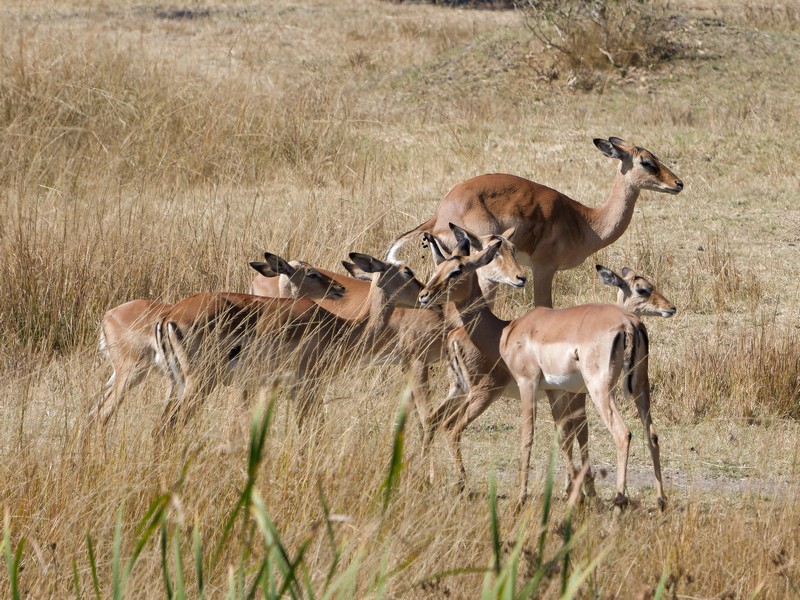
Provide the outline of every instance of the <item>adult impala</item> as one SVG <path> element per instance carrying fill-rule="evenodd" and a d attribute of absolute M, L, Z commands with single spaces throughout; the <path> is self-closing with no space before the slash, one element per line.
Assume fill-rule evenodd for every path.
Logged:
<path fill-rule="evenodd" d="M 208 293 L 191 296 L 175 304 L 156 327 L 156 337 L 178 391 L 176 401 L 167 405 L 163 414 L 161 430 L 173 426 L 180 416 L 184 423 L 218 384 L 230 382 L 244 389 L 258 389 L 282 379 L 289 379 L 293 395 L 299 402 L 299 423 L 301 427 L 314 403 L 317 379 L 326 368 L 337 365 L 380 340 L 394 306 L 415 306 L 421 286 L 409 268 L 352 252 L 350 257 L 362 270 L 375 273 L 368 296 L 369 311 L 366 316 L 349 319 L 340 318 L 310 301 L 228 293 Z"/>
<path fill-rule="evenodd" d="M 637 317 L 614 305 L 592 304 L 556 310 L 539 306 L 526 315 L 512 321 L 501 320 L 483 308 L 475 270 L 493 261 L 497 246 L 491 245 L 469 256 L 469 239 L 463 239 L 456 248 L 453 255 L 439 265 L 420 295 L 420 304 L 429 305 L 445 301 L 453 302 L 460 313 L 471 342 L 489 359 L 503 362 L 516 383 L 522 406 L 520 481 L 519 504 L 525 503 L 536 408 L 535 396 L 538 391 L 547 391 L 557 423 L 571 416 L 568 406 L 570 394 L 554 395 L 558 391 L 579 394 L 589 392 L 605 425 L 613 435 L 617 448 L 616 505 L 626 504 L 625 487 L 630 433 L 622 420 L 614 398 L 615 388 L 620 382 L 626 397 L 633 396 L 648 439 L 654 470 L 659 507 L 663 509 L 665 502 L 661 477 L 658 439 L 651 421 L 648 373 L 648 340 L 646 330 Z M 486 407 L 468 404 L 465 419 L 469 422 Z M 463 479 L 463 463 L 458 446 L 453 450 Z"/>
<path fill-rule="evenodd" d="M 103 426 L 107 424 L 130 390 L 142 382 L 150 370 L 156 365 L 157 347 L 154 332 L 155 326 L 168 312 L 173 305 L 142 299 L 125 302 L 107 311 L 100 322 L 100 348 L 112 364 L 113 370 L 100 395 L 90 408 L 88 415 L 90 423 L 98 420 Z M 344 292 L 344 288 L 309 265 L 299 264 L 283 271 L 287 280 L 294 288 L 296 297 L 313 299 L 328 298 L 340 298 Z M 286 263 L 277 255 L 269 255 L 262 271 L 271 270 L 276 277 L 278 265 Z M 166 367 L 160 363 L 162 371 Z M 169 389 L 167 395 L 173 392 Z"/>
<path fill-rule="evenodd" d="M 552 307 L 552 281 L 556 271 L 577 267 L 589 256 L 612 243 L 622 235 L 631 221 L 636 201 L 642 190 L 676 194 L 683 190 L 683 182 L 648 150 L 629 144 L 620 138 L 613 137 L 606 139 L 594 139 L 594 144 L 606 156 L 620 161 L 610 194 L 604 205 L 595 208 L 584 205 L 555 190 L 520 177 L 504 174 L 488 174 L 475 177 L 457 185 L 445 196 L 430 219 L 396 239 L 387 252 L 387 260 L 395 261 L 402 245 L 415 235 L 427 232 L 451 245 L 453 239 L 449 226 L 451 222 L 479 234 L 498 233 L 512 227 L 516 230 L 515 242 L 521 262 L 533 268 L 535 306 Z M 481 279 L 480 285 L 491 302 L 495 287 Z"/>

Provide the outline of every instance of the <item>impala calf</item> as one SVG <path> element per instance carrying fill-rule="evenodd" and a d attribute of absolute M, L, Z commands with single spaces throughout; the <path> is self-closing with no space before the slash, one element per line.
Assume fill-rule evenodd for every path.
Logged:
<path fill-rule="evenodd" d="M 479 234 L 499 233 L 509 228 L 516 229 L 515 243 L 520 261 L 534 269 L 534 301 L 537 306 L 552 307 L 552 281 L 556 271 L 577 267 L 589 256 L 612 243 L 622 235 L 631 221 L 636 201 L 642 189 L 677 195 L 684 188 L 682 181 L 648 150 L 629 144 L 621 139 L 612 137 L 607 139 L 594 139 L 595 146 L 606 156 L 621 161 L 607 202 L 596 208 L 586 206 L 553 189 L 517 176 L 502 174 L 480 175 L 457 185 L 445 196 L 430 219 L 396 239 L 387 252 L 387 260 L 396 260 L 400 248 L 413 236 L 426 232 L 451 245 L 454 239 L 448 226 L 451 222 Z M 480 285 L 491 304 L 495 286 L 481 278 Z"/>
<path fill-rule="evenodd" d="M 172 305 L 141 299 L 124 303 L 107 311 L 100 322 L 100 348 L 112 364 L 113 371 L 101 394 L 90 408 L 88 415 L 90 422 L 99 421 L 104 427 L 124 400 L 126 394 L 143 380 L 149 371 L 156 365 L 166 373 L 166 365 L 156 359 L 159 355 L 153 329 L 170 310 Z M 293 284 L 298 297 L 320 298 L 325 297 L 338 298 L 344 293 L 344 289 L 328 277 L 305 265 L 297 265 L 287 277 Z M 271 254 L 268 263 L 262 263 L 266 272 L 283 260 Z M 173 394 L 170 386 L 167 391 L 167 399 Z"/>
<path fill-rule="evenodd" d="M 229 382 L 244 388 L 258 389 L 282 379 L 289 379 L 293 398 L 298 398 L 300 427 L 314 403 L 316 380 L 326 368 L 340 364 L 363 346 L 364 341 L 379 338 L 394 306 L 414 306 L 421 286 L 408 267 L 383 262 L 366 255 L 351 253 L 350 257 L 364 270 L 375 273 L 367 299 L 370 307 L 366 316 L 350 319 L 340 318 L 310 301 L 281 298 L 271 298 L 242 294 L 200 294 L 186 298 L 172 307 L 156 328 L 157 338 L 178 390 L 178 398 L 164 410 L 161 430 L 173 426 L 179 418 L 185 423 L 208 394 L 219 384 Z"/>
<path fill-rule="evenodd" d="M 469 389 L 470 398 L 461 405 L 456 399 L 448 399 L 431 418 L 449 419 L 445 426 L 450 429 L 448 440 L 463 482 L 464 471 L 459 442 L 464 428 L 482 413 L 491 401 L 503 393 L 519 391 L 523 409 L 520 504 L 526 500 L 537 391 L 547 391 L 556 423 L 571 419 L 573 431 L 585 418 L 585 413 L 570 414 L 576 408 L 569 403 L 580 397 L 573 394 L 590 393 L 603 421 L 614 436 L 618 451 L 616 504 L 624 504 L 629 432 L 622 421 L 614 399 L 615 387 L 624 373 L 623 392 L 634 397 L 647 434 L 654 468 L 659 505 L 662 509 L 665 502 L 661 480 L 658 441 L 649 414 L 649 383 L 647 377 L 647 332 L 636 317 L 616 306 L 596 304 L 562 309 L 537 308 L 523 317 L 509 322 L 498 318 L 482 303 L 475 270 L 493 259 L 494 251 L 492 245 L 469 257 L 468 240 L 462 239 L 453 256 L 440 264 L 420 295 L 420 302 L 424 305 L 450 300 L 461 314 L 469 340 L 483 354 L 470 366 L 463 358 L 459 359 L 463 380 L 470 369 L 477 369 L 476 386 Z M 555 395 L 560 390 L 574 395 Z M 436 425 L 432 422 L 428 431 L 433 431 Z M 474 352 L 468 358 L 476 360 Z"/>

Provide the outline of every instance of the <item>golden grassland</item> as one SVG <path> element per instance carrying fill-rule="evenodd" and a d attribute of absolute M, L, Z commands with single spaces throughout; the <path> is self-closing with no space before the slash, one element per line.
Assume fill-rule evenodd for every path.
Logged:
<path fill-rule="evenodd" d="M 199 595 L 192 559 L 193 534 L 212 550 L 247 480 L 247 415 L 230 390 L 217 390 L 189 426 L 169 436 L 167 452 L 157 453 L 150 433 L 161 412 L 164 380 L 156 373 L 126 401 L 109 428 L 86 448 L 76 444 L 76 432 L 110 372 L 97 347 L 97 324 L 105 309 L 139 297 L 172 301 L 199 290 L 245 290 L 253 273 L 246 264 L 267 250 L 334 269 L 352 249 L 381 255 L 395 236 L 425 220 L 453 184 L 483 172 L 507 172 L 529 177 L 593 206 L 605 200 L 616 167 L 592 146 L 591 137 L 619 136 L 654 151 L 684 180 L 687 189 L 677 197 L 643 193 L 628 233 L 584 266 L 556 277 L 557 305 L 614 299 L 594 277 L 593 262 L 644 271 L 679 308 L 675 318 L 648 322 L 652 343 L 653 413 L 661 441 L 669 509 L 656 513 L 647 452 L 631 406 L 624 411 L 633 433 L 629 492 L 636 505 L 616 519 L 608 508 L 614 473 L 597 483 L 604 502 L 576 513 L 572 565 L 588 570 L 577 597 L 782 598 L 800 595 L 800 328 L 800 231 L 799 34 L 798 13 L 783 3 L 671 2 L 670 36 L 682 51 L 668 63 L 597 72 L 590 90 L 575 88 L 570 73 L 532 37 L 520 13 L 360 0 L 164 4 L 60 0 L 0 6 L 0 435 L 0 500 L 6 515 L 6 566 L 24 537 L 17 570 L 0 570 L 0 594 L 38 597 L 91 596 L 94 563 L 101 596 L 111 596 L 115 565 L 133 555 L 138 524 L 155 498 L 168 493 L 162 531 L 186 563 L 186 594 Z M 534 453 L 533 500 L 520 514 L 513 511 L 518 441 L 518 408 L 511 400 L 498 402 L 466 432 L 468 494 L 456 494 L 450 461 L 440 441 L 433 451 L 438 484 L 428 486 L 415 422 L 407 425 L 402 467 L 389 505 L 382 505 L 404 379 L 397 368 L 354 366 L 319 384 L 326 422 L 309 448 L 298 432 L 287 396 L 279 395 L 255 485 L 290 554 L 304 550 L 300 579 L 331 597 L 476 598 L 496 550 L 507 559 L 518 538 L 523 546 L 519 577 L 535 572 L 552 423 L 542 404 Z M 269 552 L 238 524 L 216 560 L 203 559 L 206 597 L 248 588 L 257 575 L 249 560 Z M 126 580 L 127 597 L 165 596 L 164 572 L 176 573 L 176 557 L 151 539 Z M 602 471 L 613 466 L 613 441 L 590 408 L 593 464 Z M 554 494 L 545 559 L 557 552 L 569 509 L 559 490 Z M 494 471 L 498 490 L 499 546 L 493 546 L 487 480 Z M 521 315 L 531 304 L 531 290 L 505 295 L 502 314 Z M 537 595 L 559 597 L 562 566 L 549 571 Z M 405 254 L 422 279 L 430 270 L 424 251 L 409 243 Z M 432 402 L 447 391 L 442 372 L 433 379 Z"/>

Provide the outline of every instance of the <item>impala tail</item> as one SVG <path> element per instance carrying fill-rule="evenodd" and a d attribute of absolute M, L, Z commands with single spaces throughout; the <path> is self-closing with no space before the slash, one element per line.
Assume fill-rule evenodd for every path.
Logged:
<path fill-rule="evenodd" d="M 181 361 L 186 359 L 185 349 L 183 345 L 184 336 L 175 322 L 171 321 L 168 322 L 160 321 L 155 325 L 156 349 L 156 357 L 155 362 L 161 365 L 170 375 L 176 387 L 180 390 L 184 389 L 185 379 L 183 371 L 180 365 Z"/>
<path fill-rule="evenodd" d="M 387 251 L 385 258 L 386 262 L 399 263 L 398 253 L 402 246 L 411 238 L 424 232 L 431 232 L 436 222 L 436 216 L 435 216 L 419 225 L 413 229 L 403 234 L 394 241 Z"/>

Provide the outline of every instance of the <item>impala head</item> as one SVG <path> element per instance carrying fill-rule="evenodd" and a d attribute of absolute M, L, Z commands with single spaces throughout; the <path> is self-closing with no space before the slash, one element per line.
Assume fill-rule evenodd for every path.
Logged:
<path fill-rule="evenodd" d="M 450 227 L 458 244 L 464 242 L 469 244 L 467 252 L 479 252 L 495 242 L 500 241 L 501 243 L 492 261 L 480 268 L 480 274 L 483 279 L 499 285 L 507 285 L 518 288 L 523 287 L 526 283 L 526 276 L 524 271 L 516 260 L 516 249 L 511 240 L 515 232 L 515 228 L 510 228 L 501 234 L 491 234 L 479 236 L 451 223 Z M 439 265 L 453 255 L 452 251 L 446 247 L 444 243 L 425 231 L 423 235 L 431 250 L 435 264 Z"/>
<path fill-rule="evenodd" d="M 621 161 L 620 171 L 630 183 L 639 189 L 673 194 L 677 194 L 683 190 L 684 185 L 682 181 L 659 160 L 654 154 L 643 148 L 631 145 L 619 138 L 611 137 L 606 140 L 598 138 L 593 140 L 598 149 L 607 157 L 615 158 Z"/>
<path fill-rule="evenodd" d="M 265 262 L 250 262 L 251 266 L 262 275 L 268 277 L 285 276 L 292 296 L 298 298 L 319 299 L 324 298 L 341 299 L 345 292 L 345 288 L 307 263 L 299 261 L 286 262 L 282 257 L 265 251 Z"/>
<path fill-rule="evenodd" d="M 438 266 L 419 296 L 420 304 L 425 305 L 441 304 L 446 297 L 455 302 L 465 300 L 472 292 L 472 286 L 477 284 L 467 276 L 481 269 L 487 279 L 496 283 L 520 287 L 524 286 L 526 281 L 521 268 L 515 258 L 515 248 L 507 238 L 513 235 L 513 229 L 507 231 L 502 235 L 477 236 L 450 224 L 458 243 L 451 253 L 443 244 L 432 236 L 426 236 Z"/>
<path fill-rule="evenodd" d="M 671 318 L 676 312 L 675 306 L 659 292 L 649 280 L 627 267 L 623 268 L 621 277 L 609 269 L 598 264 L 596 269 L 601 280 L 607 285 L 619 288 L 617 304 L 638 316 L 661 316 L 665 318 Z"/>
<path fill-rule="evenodd" d="M 372 285 L 378 287 L 383 293 L 387 299 L 388 303 L 394 306 L 413 308 L 419 306 L 417 298 L 423 286 L 416 278 L 412 270 L 402 263 L 387 262 L 362 253 L 351 252 L 349 256 L 357 268 L 367 274 L 372 274 Z"/>

